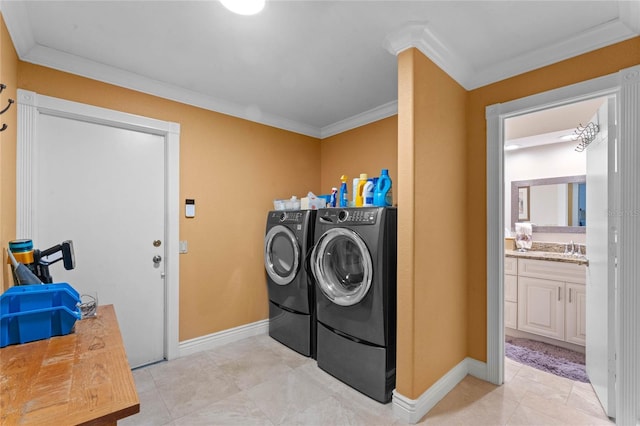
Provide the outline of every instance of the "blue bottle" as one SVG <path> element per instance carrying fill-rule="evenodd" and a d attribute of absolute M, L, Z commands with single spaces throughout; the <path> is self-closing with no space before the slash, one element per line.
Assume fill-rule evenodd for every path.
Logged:
<path fill-rule="evenodd" d="M 347 179 L 348 179 L 346 175 L 342 175 L 341 178 L 341 184 L 339 192 L 339 207 L 348 207 L 348 198 Z"/>
<path fill-rule="evenodd" d="M 373 202 L 374 206 L 385 207 L 392 206 L 392 191 L 391 193 L 392 182 L 388 174 L 388 169 L 382 169 L 375 188 Z"/>

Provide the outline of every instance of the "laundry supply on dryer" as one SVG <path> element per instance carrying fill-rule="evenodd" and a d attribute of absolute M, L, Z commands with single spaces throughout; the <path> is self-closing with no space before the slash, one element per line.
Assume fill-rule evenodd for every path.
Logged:
<path fill-rule="evenodd" d="M 338 191 L 336 187 L 333 187 L 330 195 L 330 199 L 329 206 L 335 208 L 337 204 L 337 193 Z"/>
<path fill-rule="evenodd" d="M 392 183 L 391 179 L 388 174 L 388 169 L 382 169 L 381 174 L 375 186 L 374 193 L 373 205 L 379 207 L 385 207 L 392 206 L 393 202 L 392 191 Z"/>
<path fill-rule="evenodd" d="M 369 178 L 365 184 L 363 188 L 363 207 L 369 207 L 373 206 L 375 182 L 379 179 L 377 178 Z"/>
<path fill-rule="evenodd" d="M 349 206 L 350 207 L 355 207 L 356 205 L 356 201 L 358 186 L 360 179 L 361 178 L 354 178 L 352 182 L 353 182 L 352 187 L 352 200 Z"/>
<path fill-rule="evenodd" d="M 360 176 L 357 187 L 356 191 L 355 202 L 355 207 L 362 207 L 364 204 L 364 188 L 368 180 L 368 175 L 365 173 L 361 173 Z"/>
<path fill-rule="evenodd" d="M 346 175 L 342 175 L 341 178 L 341 184 L 339 194 L 339 206 L 342 207 L 348 207 L 348 198 L 347 181 L 348 177 Z"/>

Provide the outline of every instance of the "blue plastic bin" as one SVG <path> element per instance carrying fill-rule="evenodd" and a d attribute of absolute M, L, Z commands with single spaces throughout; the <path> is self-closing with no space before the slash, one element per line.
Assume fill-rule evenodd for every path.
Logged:
<path fill-rule="evenodd" d="M 0 348 L 11 344 L 22 343 L 48 338 L 53 336 L 70 334 L 76 320 L 82 319 L 79 306 L 80 298 L 78 292 L 65 282 L 56 284 L 17 286 L 12 287 L 0 296 Z"/>
<path fill-rule="evenodd" d="M 54 284 L 41 284 L 17 286 L 13 286 L 0 296 L 0 315 L 53 307 L 64 306 L 74 311 L 76 306 L 81 301 L 78 292 L 67 283 L 56 283 Z"/>

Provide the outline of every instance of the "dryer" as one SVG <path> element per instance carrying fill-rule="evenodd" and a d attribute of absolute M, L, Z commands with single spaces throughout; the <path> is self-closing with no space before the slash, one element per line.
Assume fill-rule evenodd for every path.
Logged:
<path fill-rule="evenodd" d="M 295 211 L 270 211 L 267 216 L 266 231 L 264 241 L 264 262 L 267 275 L 267 286 L 269 301 L 269 336 L 305 356 L 315 357 L 316 328 L 315 315 L 315 298 L 313 277 L 307 270 L 307 264 L 313 243 L 316 210 L 297 210 Z"/>
<path fill-rule="evenodd" d="M 316 218 L 315 241 L 310 263 L 316 284 L 317 352 L 317 362 L 319 367 L 359 391 L 380 402 L 389 402 L 395 385 L 396 367 L 396 306 L 397 208 L 366 208 L 327 209 L 319 210 Z"/>

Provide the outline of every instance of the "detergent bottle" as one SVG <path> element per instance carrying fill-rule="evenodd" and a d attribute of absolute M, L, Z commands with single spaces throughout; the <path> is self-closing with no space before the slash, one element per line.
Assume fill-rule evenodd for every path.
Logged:
<path fill-rule="evenodd" d="M 355 207 L 356 205 L 356 201 L 358 190 L 358 186 L 360 179 L 361 178 L 354 178 L 352 182 L 352 200 L 350 204 L 350 207 Z"/>
<path fill-rule="evenodd" d="M 337 195 L 338 189 L 335 187 L 333 187 L 331 192 L 330 197 L 329 207 L 331 207 L 335 208 L 337 204 Z"/>
<path fill-rule="evenodd" d="M 363 193 L 363 206 L 368 207 L 374 206 L 373 205 L 374 192 L 375 184 L 378 178 L 369 178 L 364 186 Z"/>
<path fill-rule="evenodd" d="M 392 182 L 388 174 L 388 169 L 382 169 L 380 177 L 378 179 L 374 192 L 373 202 L 374 206 L 385 207 L 392 206 L 393 202 L 392 194 L 391 190 L 392 186 Z"/>
<path fill-rule="evenodd" d="M 357 187 L 357 190 L 355 198 L 355 207 L 362 207 L 364 204 L 364 187 L 366 184 L 368 180 L 368 175 L 365 173 L 361 173 L 360 176 Z"/>
<path fill-rule="evenodd" d="M 348 196 L 347 181 L 348 177 L 346 175 L 342 175 L 341 178 L 341 184 L 339 194 L 339 207 L 348 207 Z"/>

